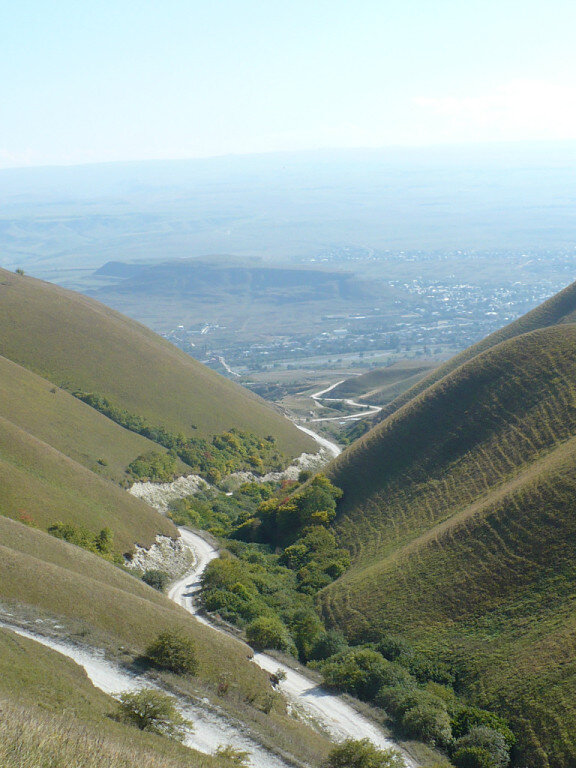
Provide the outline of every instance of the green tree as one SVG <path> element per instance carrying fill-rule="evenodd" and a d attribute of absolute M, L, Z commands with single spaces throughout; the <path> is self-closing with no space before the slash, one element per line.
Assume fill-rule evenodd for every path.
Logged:
<path fill-rule="evenodd" d="M 180 740 L 184 738 L 186 730 L 190 730 L 191 725 L 176 708 L 173 697 L 153 689 L 145 689 L 135 692 L 125 692 L 120 695 L 118 705 L 120 719 L 135 726 L 141 730 L 156 733 Z"/>
<path fill-rule="evenodd" d="M 408 710 L 402 719 L 402 725 L 408 736 L 421 740 L 432 745 L 440 745 L 448 743 L 452 736 L 450 719 L 446 711 L 429 706 L 420 705 Z"/>
<path fill-rule="evenodd" d="M 108 555 L 113 553 L 113 541 L 114 537 L 113 532 L 110 528 L 106 527 L 97 534 L 94 541 L 96 549 L 98 552 L 104 555 Z"/>
<path fill-rule="evenodd" d="M 457 768 L 496 768 L 497 765 L 494 761 L 489 751 L 481 747 L 470 746 L 458 749 L 452 756 L 452 761 Z"/>
<path fill-rule="evenodd" d="M 310 658 L 316 660 L 324 660 L 347 649 L 347 642 L 342 632 L 338 630 L 330 630 L 320 634 L 316 639 L 311 650 Z"/>
<path fill-rule="evenodd" d="M 256 650 L 270 649 L 274 649 L 286 651 L 290 649 L 291 643 L 286 627 L 281 620 L 275 617 L 267 616 L 260 616 L 246 626 L 246 633 L 248 641 Z"/>
<path fill-rule="evenodd" d="M 15 273 L 21 276 L 23 276 L 25 273 L 23 269 L 21 268 L 17 268 L 15 271 Z"/>
<path fill-rule="evenodd" d="M 505 768 L 509 762 L 509 750 L 504 736 L 500 731 L 484 726 L 477 726 L 471 729 L 469 733 L 455 741 L 453 749 L 455 753 L 464 749 L 471 748 L 478 748 L 486 751 L 490 756 L 494 764 L 495 768 Z"/>
<path fill-rule="evenodd" d="M 331 687 L 346 691 L 365 700 L 373 700 L 382 686 L 397 685 L 410 686 L 412 683 L 410 674 L 402 667 L 396 663 L 387 661 L 380 653 L 368 648 L 355 648 L 346 650 L 328 660 L 322 665 L 321 670 L 325 684 Z"/>
<path fill-rule="evenodd" d="M 464 736 L 474 728 L 480 726 L 484 726 L 500 732 L 504 736 L 507 745 L 510 749 L 515 743 L 516 739 L 505 720 L 499 715 L 493 712 L 473 707 L 465 707 L 458 712 L 453 719 L 452 726 L 454 738 L 459 738 Z"/>
<path fill-rule="evenodd" d="M 180 674 L 196 674 L 198 667 L 194 643 L 190 638 L 179 632 L 169 631 L 163 631 L 146 649 L 145 656 L 149 662 L 158 667 Z"/>
<path fill-rule="evenodd" d="M 380 750 L 367 739 L 357 740 L 349 739 L 330 751 L 326 764 L 326 768 L 404 768 L 404 762 L 400 754 L 394 750 Z"/>

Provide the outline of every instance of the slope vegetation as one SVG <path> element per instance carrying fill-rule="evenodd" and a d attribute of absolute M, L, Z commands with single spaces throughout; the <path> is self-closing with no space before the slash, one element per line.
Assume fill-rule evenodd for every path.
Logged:
<path fill-rule="evenodd" d="M 313 449 L 313 441 L 256 396 L 205 367 L 148 329 L 93 300 L 41 281 L 0 270 L 0 354 L 66 389 L 90 392 L 103 396 L 116 406 L 174 432 L 207 437 L 234 427 L 265 437 L 273 434 L 286 458 Z"/>
<path fill-rule="evenodd" d="M 322 594 L 321 606 L 331 622 L 342 626 L 351 638 L 392 634 L 407 637 L 426 656 L 446 663 L 461 690 L 479 704 L 500 709 L 512 717 L 521 745 L 518 765 L 567 768 L 576 762 L 576 665 L 573 660 L 576 637 L 576 532 L 573 505 L 576 483 L 576 326 L 569 323 L 575 288 L 518 322 L 516 335 L 479 353 L 399 409 L 333 463 L 329 475 L 344 491 L 338 523 L 341 540 L 353 552 L 353 568 Z M 547 327 L 520 334 L 539 323 Z"/>
<path fill-rule="evenodd" d="M 117 722 L 111 716 L 116 709 L 114 701 L 93 686 L 82 669 L 69 659 L 31 640 L 19 636 L 6 629 L 0 629 L 0 699 L 3 715 L 0 725 L 0 762 L 4 768 L 35 768 L 48 765 L 52 768 L 68 768 L 72 765 L 85 766 L 113 765 L 117 768 L 185 768 L 193 757 L 195 765 L 201 768 L 216 767 L 223 764 L 219 760 L 190 750 L 172 741 Z M 64 704 L 67 715 L 61 715 Z"/>

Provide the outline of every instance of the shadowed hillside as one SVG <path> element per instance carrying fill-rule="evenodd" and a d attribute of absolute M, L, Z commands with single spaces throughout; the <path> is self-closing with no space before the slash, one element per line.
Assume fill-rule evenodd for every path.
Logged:
<path fill-rule="evenodd" d="M 306 450 L 314 450 L 314 442 L 256 396 L 205 367 L 148 329 L 93 300 L 46 283 L 1 270 L 0 275 L 0 354 L 66 389 L 95 393 L 106 398 L 115 406 L 175 432 L 198 437 L 208 437 L 233 427 L 252 432 L 262 437 L 274 434 L 280 450 L 286 457 L 292 457 Z"/>
<path fill-rule="evenodd" d="M 573 705 L 576 688 L 574 653 L 576 637 L 576 554 L 573 503 L 576 493 L 576 326 L 568 323 L 576 302 L 576 287 L 571 287 L 502 332 L 503 341 L 486 340 L 484 353 L 477 346 L 463 355 L 471 359 L 415 396 L 332 463 L 329 476 L 345 492 L 339 507 L 338 528 L 342 542 L 353 552 L 353 568 L 321 595 L 322 608 L 331 622 L 342 626 L 351 638 L 391 634 L 405 636 L 428 658 L 439 659 L 452 670 L 461 692 L 480 704 L 508 713 L 522 742 L 518 765 L 567 768 L 576 761 L 576 710 Z"/>

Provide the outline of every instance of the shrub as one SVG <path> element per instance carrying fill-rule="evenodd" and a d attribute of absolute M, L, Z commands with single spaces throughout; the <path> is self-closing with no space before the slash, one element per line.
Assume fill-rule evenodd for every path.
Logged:
<path fill-rule="evenodd" d="M 326 768 L 404 768 L 404 761 L 398 752 L 394 750 L 382 750 L 373 745 L 368 739 L 357 740 L 349 739 L 332 749 L 326 762 Z"/>
<path fill-rule="evenodd" d="M 320 634 L 316 639 L 312 647 L 310 654 L 310 658 L 314 660 L 324 660 L 336 654 L 340 653 L 347 648 L 347 643 L 343 633 L 338 630 L 330 630 Z"/>
<path fill-rule="evenodd" d="M 504 768 L 509 762 L 509 750 L 504 735 L 499 731 L 483 726 L 476 726 L 466 735 L 456 740 L 454 747 L 454 752 L 472 747 L 479 748 L 488 752 L 494 764 L 495 768 Z"/>
<path fill-rule="evenodd" d="M 446 711 L 432 706 L 421 705 L 417 705 L 406 712 L 402 718 L 401 724 L 407 735 L 414 738 L 419 739 L 434 746 L 445 744 L 451 739 L 452 735 L 450 719 Z"/>
<path fill-rule="evenodd" d="M 393 636 L 385 636 L 377 643 L 376 650 L 380 652 L 387 660 L 394 661 L 402 656 L 409 656 L 412 651 L 410 644 L 404 639 Z"/>
<path fill-rule="evenodd" d="M 168 482 L 173 480 L 175 476 L 177 468 L 177 463 L 176 458 L 168 453 L 157 452 L 153 451 L 139 456 L 129 465 L 128 471 L 134 478 L 145 479 L 156 482 Z"/>
<path fill-rule="evenodd" d="M 290 649 L 291 644 L 287 629 L 280 619 L 276 617 L 266 616 L 260 616 L 246 626 L 246 633 L 248 641 L 256 650 L 270 649 L 274 649 L 286 651 Z"/>
<path fill-rule="evenodd" d="M 298 609 L 290 618 L 288 624 L 290 632 L 298 651 L 299 657 L 303 662 L 310 658 L 311 649 L 315 640 L 323 630 L 323 625 L 317 613 L 310 609 Z"/>
<path fill-rule="evenodd" d="M 392 717 L 396 719 L 402 719 L 405 714 L 410 710 L 416 707 L 424 707 L 446 712 L 446 706 L 444 701 L 440 698 L 429 692 L 419 689 L 408 689 L 402 686 L 388 686 L 382 688 L 376 697 L 376 704 L 381 707 Z"/>
<path fill-rule="evenodd" d="M 456 768 L 496 768 L 496 764 L 488 751 L 480 747 L 462 747 L 453 754 L 452 760 Z"/>
<path fill-rule="evenodd" d="M 459 738 L 465 735 L 474 728 L 478 726 L 483 726 L 498 731 L 504 736 L 507 745 L 510 749 L 515 743 L 516 739 L 504 718 L 493 712 L 473 707 L 466 707 L 459 711 L 453 719 L 452 724 L 453 733 L 455 738 Z"/>
<path fill-rule="evenodd" d="M 145 583 L 159 591 L 164 592 L 170 582 L 170 575 L 164 571 L 156 569 L 149 569 L 143 574 L 142 579 Z"/>
<path fill-rule="evenodd" d="M 148 731 L 182 740 L 185 734 L 186 729 L 190 729 L 191 724 L 185 720 L 175 706 L 173 697 L 153 689 L 144 689 L 136 692 L 125 692 L 120 695 L 118 706 L 120 719 L 135 726 L 141 730 Z"/>
<path fill-rule="evenodd" d="M 328 686 L 343 690 L 366 700 L 373 700 L 382 686 L 393 685 L 411 685 L 410 675 L 400 666 L 383 658 L 381 654 L 369 648 L 347 650 L 327 660 L 320 668 L 325 682 Z"/>
<path fill-rule="evenodd" d="M 145 656 L 149 662 L 158 667 L 180 674 L 196 674 L 198 667 L 193 640 L 184 635 L 174 631 L 164 631 L 146 649 Z"/>

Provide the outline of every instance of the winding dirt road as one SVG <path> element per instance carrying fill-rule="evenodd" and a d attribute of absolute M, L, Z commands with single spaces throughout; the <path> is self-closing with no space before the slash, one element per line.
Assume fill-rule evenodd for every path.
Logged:
<path fill-rule="evenodd" d="M 285 672 L 287 678 L 279 684 L 279 688 L 293 707 L 307 719 L 318 723 L 337 741 L 349 738 L 367 738 L 380 748 L 399 748 L 395 742 L 385 736 L 373 722 L 359 713 L 341 698 L 324 689 L 304 674 L 296 671 L 264 653 L 256 653 L 253 660 L 256 664 L 270 673 L 275 673 L 279 668 Z M 201 577 L 209 562 L 219 556 L 217 550 L 199 535 L 184 528 L 179 528 L 182 538 L 194 553 L 196 560 L 194 567 L 186 576 L 174 584 L 169 592 L 169 597 L 196 617 L 200 621 L 217 631 L 224 632 L 222 628 L 210 623 L 206 618 L 199 614 L 199 592 L 201 588 Z M 417 764 L 406 753 L 402 752 L 407 768 L 417 768 Z"/>
<path fill-rule="evenodd" d="M 329 393 L 346 380 L 341 380 L 326 388 L 309 396 L 319 405 L 322 406 L 322 400 L 329 402 L 343 402 L 348 405 L 360 409 L 357 413 L 344 416 L 312 418 L 308 421 L 312 422 L 337 421 L 356 420 L 374 415 L 382 410 L 382 406 L 371 405 L 358 402 L 350 398 L 328 398 L 324 396 Z"/>
<path fill-rule="evenodd" d="M 219 746 L 230 745 L 248 752 L 250 756 L 250 766 L 254 768 L 291 768 L 292 764 L 282 759 L 262 746 L 247 734 L 244 724 L 233 722 L 228 715 L 219 713 L 210 707 L 192 703 L 188 700 L 174 695 L 179 710 L 187 720 L 192 721 L 193 729 L 187 729 L 184 741 L 186 745 L 206 754 L 213 754 Z M 43 645 L 71 659 L 84 669 L 88 677 L 95 687 L 116 698 L 121 692 L 136 691 L 146 688 L 160 689 L 158 685 L 144 675 L 135 674 L 105 658 L 104 653 L 87 647 L 80 647 L 64 640 L 51 638 L 12 624 L 8 621 L 0 620 L 0 626 Z"/>

